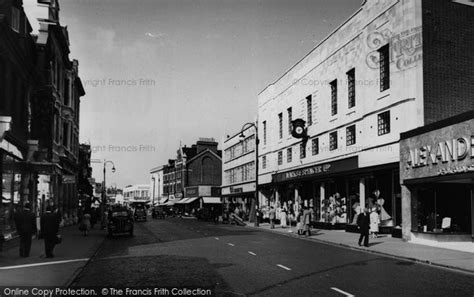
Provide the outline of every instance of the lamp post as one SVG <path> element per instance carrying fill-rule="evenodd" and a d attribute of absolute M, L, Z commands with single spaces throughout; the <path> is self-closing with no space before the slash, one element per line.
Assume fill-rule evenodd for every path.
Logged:
<path fill-rule="evenodd" d="M 114 173 L 116 171 L 114 163 L 112 161 L 104 159 L 103 172 L 103 188 L 102 207 L 101 205 L 102 209 L 101 212 L 102 218 L 101 222 L 102 228 L 105 228 L 105 216 L 104 218 L 105 210 L 105 205 L 107 201 L 106 182 L 106 165 L 110 163 L 111 165 L 112 163 L 112 173 Z"/>
<path fill-rule="evenodd" d="M 258 147 L 259 143 L 258 132 L 258 119 L 256 123 L 252 122 L 245 123 L 242 127 L 240 135 L 240 139 L 245 139 L 245 135 L 242 133 L 249 127 L 253 127 L 255 130 L 255 193 L 254 195 L 255 199 L 254 220 L 255 227 L 259 226 L 257 211 L 259 208 L 258 186 L 258 163 L 259 165 L 258 158 Z"/>

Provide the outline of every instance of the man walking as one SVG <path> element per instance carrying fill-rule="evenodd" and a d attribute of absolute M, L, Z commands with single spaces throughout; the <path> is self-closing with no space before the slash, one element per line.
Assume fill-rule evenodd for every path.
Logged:
<path fill-rule="evenodd" d="M 273 229 L 274 229 L 275 225 L 275 222 L 276 214 L 275 210 L 273 206 L 271 206 L 269 213 L 270 228 Z"/>
<path fill-rule="evenodd" d="M 50 258 L 54 257 L 53 252 L 54 247 L 57 242 L 57 234 L 59 230 L 59 226 L 60 220 L 57 214 L 53 213 L 51 206 L 47 206 L 45 214 L 41 218 L 41 230 L 45 243 L 45 250 L 46 258 Z"/>
<path fill-rule="evenodd" d="M 24 205 L 23 210 L 19 212 L 15 216 L 15 221 L 16 227 L 20 237 L 20 245 L 19 249 L 20 253 L 20 257 L 28 257 L 30 253 L 32 241 L 32 235 L 36 233 L 37 230 L 36 225 L 36 219 L 34 214 L 30 210 L 30 205 L 27 201 Z"/>
<path fill-rule="evenodd" d="M 304 226 L 303 227 L 303 231 L 307 237 L 312 235 L 311 234 L 310 228 L 311 222 L 311 213 L 308 207 L 306 206 L 304 207 L 303 216 L 303 222 Z"/>
<path fill-rule="evenodd" d="M 357 221 L 358 226 L 360 233 L 359 241 L 358 242 L 358 243 L 360 247 L 363 239 L 364 241 L 364 246 L 368 247 L 369 246 L 368 242 L 369 238 L 370 218 L 368 213 L 368 209 L 364 207 L 364 211 L 358 216 Z"/>

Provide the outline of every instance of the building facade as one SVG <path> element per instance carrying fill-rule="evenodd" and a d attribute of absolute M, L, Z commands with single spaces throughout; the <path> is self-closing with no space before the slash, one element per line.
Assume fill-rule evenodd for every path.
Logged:
<path fill-rule="evenodd" d="M 130 185 L 124 188 L 123 191 L 124 201 L 129 204 L 137 203 L 147 203 L 151 202 L 150 189 L 150 185 L 148 184 L 139 184 L 135 185 Z"/>
<path fill-rule="evenodd" d="M 151 169 L 150 172 L 151 178 L 150 176 L 151 182 L 150 188 L 151 190 L 151 197 L 153 205 L 156 205 L 161 203 L 165 199 L 164 196 L 164 170 L 165 166 L 160 166 Z"/>
<path fill-rule="evenodd" d="M 172 206 L 176 204 L 188 208 L 192 206 L 196 208 L 201 207 L 205 204 L 220 204 L 220 190 L 222 175 L 222 153 L 218 148 L 218 143 L 212 138 L 200 138 L 197 142 L 190 147 L 184 146 L 179 147 L 176 158 L 168 160 L 168 164 L 163 166 L 163 202 L 165 205 Z M 208 197 L 205 199 L 198 199 L 203 197 Z"/>
<path fill-rule="evenodd" d="M 255 166 L 256 156 L 256 145 L 255 128 L 250 126 L 247 128 L 232 136 L 229 136 L 223 143 L 222 186 L 222 196 L 224 204 L 229 208 L 240 207 L 246 216 L 250 216 L 252 208 L 255 208 L 256 170 Z"/>
<path fill-rule="evenodd" d="M 2 199 L 0 206 L 0 237 L 2 234 L 8 239 L 15 235 L 15 228 L 13 220 L 13 214 L 16 208 L 29 201 L 36 210 L 36 176 L 29 168 L 29 163 L 32 159 L 37 142 L 33 140 L 31 133 L 32 99 L 38 86 L 40 73 L 36 70 L 37 54 L 35 47 L 35 40 L 30 34 L 32 30 L 29 21 L 26 16 L 21 1 L 6 0 L 0 2 L 0 171 L 1 175 L 0 184 L 0 192 Z"/>
<path fill-rule="evenodd" d="M 400 184 L 400 133 L 449 117 L 474 108 L 474 100 L 468 98 L 474 90 L 473 82 L 458 83 L 473 75 L 472 56 L 465 41 L 455 39 L 452 44 L 447 44 L 449 30 L 460 29 L 472 45 L 472 7 L 450 1 L 425 1 L 421 0 L 389 1 L 368 0 L 346 21 L 276 81 L 264 89 L 258 96 L 259 154 L 259 180 L 260 204 L 274 204 L 295 214 L 301 204 L 313 207 L 316 219 L 322 227 L 354 229 L 357 216 L 362 207 L 375 208 L 381 215 L 382 227 L 402 226 L 402 196 Z M 305 120 L 306 137 L 296 138 L 291 135 L 295 118 Z M 451 70 L 445 75 L 446 69 L 463 69 L 455 73 Z"/>

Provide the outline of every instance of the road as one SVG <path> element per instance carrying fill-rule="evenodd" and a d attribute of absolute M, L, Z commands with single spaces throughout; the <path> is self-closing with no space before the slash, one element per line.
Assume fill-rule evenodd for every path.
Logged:
<path fill-rule="evenodd" d="M 169 218 L 165 220 L 151 220 L 141 223 L 135 223 L 135 236 L 131 238 L 125 235 L 106 239 L 93 259 L 76 279 L 72 286 L 128 287 L 209 288 L 219 296 L 431 296 L 474 296 L 474 276 L 427 265 L 385 257 L 308 240 L 299 239 L 256 229 L 231 225 L 216 225 L 191 219 Z"/>

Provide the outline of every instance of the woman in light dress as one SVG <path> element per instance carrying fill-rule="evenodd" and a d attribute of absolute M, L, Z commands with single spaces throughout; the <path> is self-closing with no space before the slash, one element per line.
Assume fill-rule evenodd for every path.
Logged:
<path fill-rule="evenodd" d="M 380 220 L 379 216 L 375 207 L 373 208 L 372 209 L 370 215 L 370 232 L 372 236 L 372 238 L 378 238 Z"/>
<path fill-rule="evenodd" d="M 280 223 L 282 228 L 286 228 L 287 226 L 287 211 L 284 207 L 281 211 L 280 216 Z"/>

